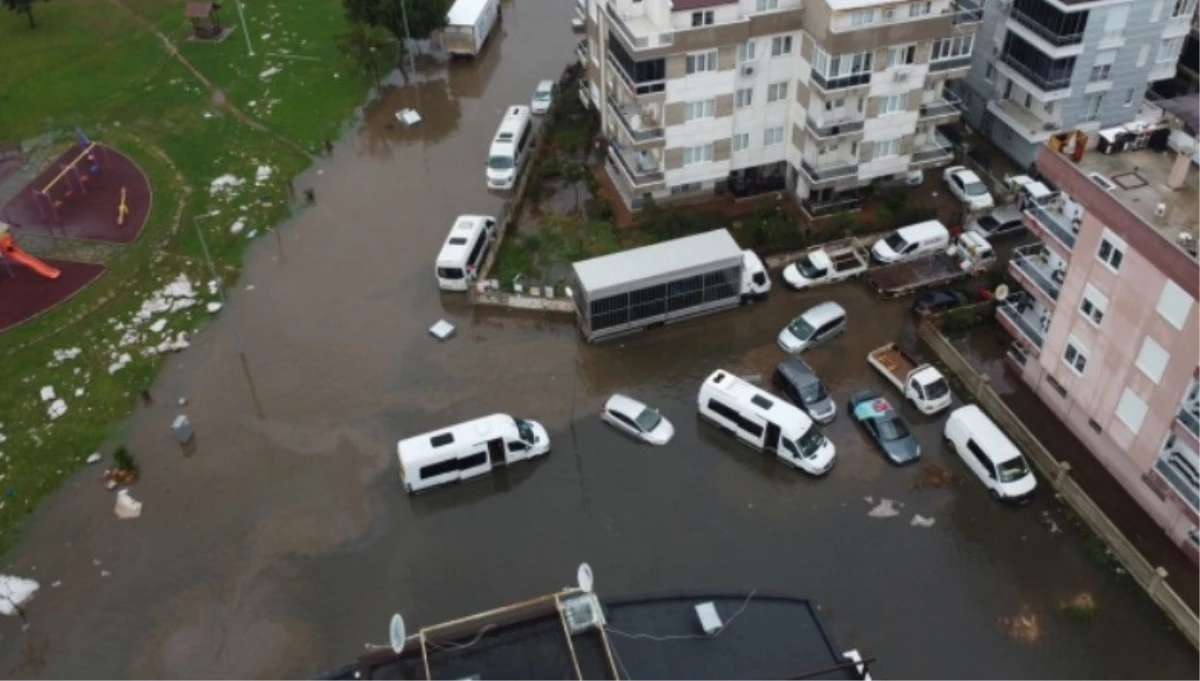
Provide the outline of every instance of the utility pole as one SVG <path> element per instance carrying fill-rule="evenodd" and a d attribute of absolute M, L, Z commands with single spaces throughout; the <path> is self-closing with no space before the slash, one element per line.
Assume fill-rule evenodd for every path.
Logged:
<path fill-rule="evenodd" d="M 228 302 L 223 285 L 217 273 L 209 252 L 206 241 L 199 223 L 199 218 L 208 218 L 213 217 L 215 213 L 207 213 L 199 216 L 193 216 L 193 224 L 202 248 L 203 255 L 205 259 L 210 273 L 211 279 L 215 283 L 223 308 L 229 310 Z M 236 350 L 243 359 L 245 355 L 243 346 L 234 316 L 231 310 L 228 315 L 232 335 Z"/>

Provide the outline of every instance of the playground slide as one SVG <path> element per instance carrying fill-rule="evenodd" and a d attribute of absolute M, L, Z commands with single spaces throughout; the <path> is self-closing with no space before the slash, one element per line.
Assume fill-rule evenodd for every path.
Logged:
<path fill-rule="evenodd" d="M 43 277 L 50 279 L 57 279 L 61 274 L 59 270 L 26 253 L 13 245 L 10 250 L 4 253 L 2 257 L 10 259 L 16 263 L 27 267 Z"/>

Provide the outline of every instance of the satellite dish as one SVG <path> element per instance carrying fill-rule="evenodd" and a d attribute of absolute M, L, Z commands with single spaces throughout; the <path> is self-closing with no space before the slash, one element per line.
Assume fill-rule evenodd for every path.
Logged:
<path fill-rule="evenodd" d="M 405 622 L 402 616 L 398 612 L 392 616 L 389 629 L 389 639 L 392 650 L 397 655 L 401 654 L 405 646 L 407 639 Z"/>
<path fill-rule="evenodd" d="M 1005 284 L 1001 284 L 995 289 L 994 294 L 995 298 L 999 301 L 1003 301 L 1008 298 L 1009 292 L 1009 287 Z"/>
<path fill-rule="evenodd" d="M 577 581 L 579 589 L 586 593 L 592 593 L 594 582 L 594 578 L 593 571 L 587 563 L 581 563 L 577 572 Z"/>

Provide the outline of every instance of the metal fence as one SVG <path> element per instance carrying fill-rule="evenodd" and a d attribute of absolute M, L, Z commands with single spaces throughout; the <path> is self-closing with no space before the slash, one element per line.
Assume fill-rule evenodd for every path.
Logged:
<path fill-rule="evenodd" d="M 1069 475 L 1069 463 L 1057 461 L 990 387 L 986 375 L 978 373 L 938 330 L 930 324 L 922 324 L 917 333 L 950 372 L 958 378 L 980 407 L 1001 426 L 1071 508 L 1080 516 L 1094 533 L 1106 542 L 1117 559 L 1154 602 L 1181 631 L 1193 646 L 1200 648 L 1200 620 L 1190 607 L 1165 581 L 1166 569 L 1153 566 L 1124 535 Z"/>

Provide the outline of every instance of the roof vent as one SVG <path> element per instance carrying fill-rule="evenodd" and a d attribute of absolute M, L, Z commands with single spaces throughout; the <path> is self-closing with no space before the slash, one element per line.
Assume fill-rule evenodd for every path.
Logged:
<path fill-rule="evenodd" d="M 599 603 L 593 593 L 584 593 L 561 601 L 561 607 L 564 620 L 571 635 L 575 635 L 586 632 L 605 622 Z"/>
<path fill-rule="evenodd" d="M 724 625 L 712 601 L 695 605 L 695 609 L 700 625 L 706 635 L 714 635 L 721 630 Z"/>
<path fill-rule="evenodd" d="M 1105 190 L 1111 192 L 1117 185 L 1099 173 L 1093 172 L 1088 174 L 1088 177 L 1095 183 Z"/>

